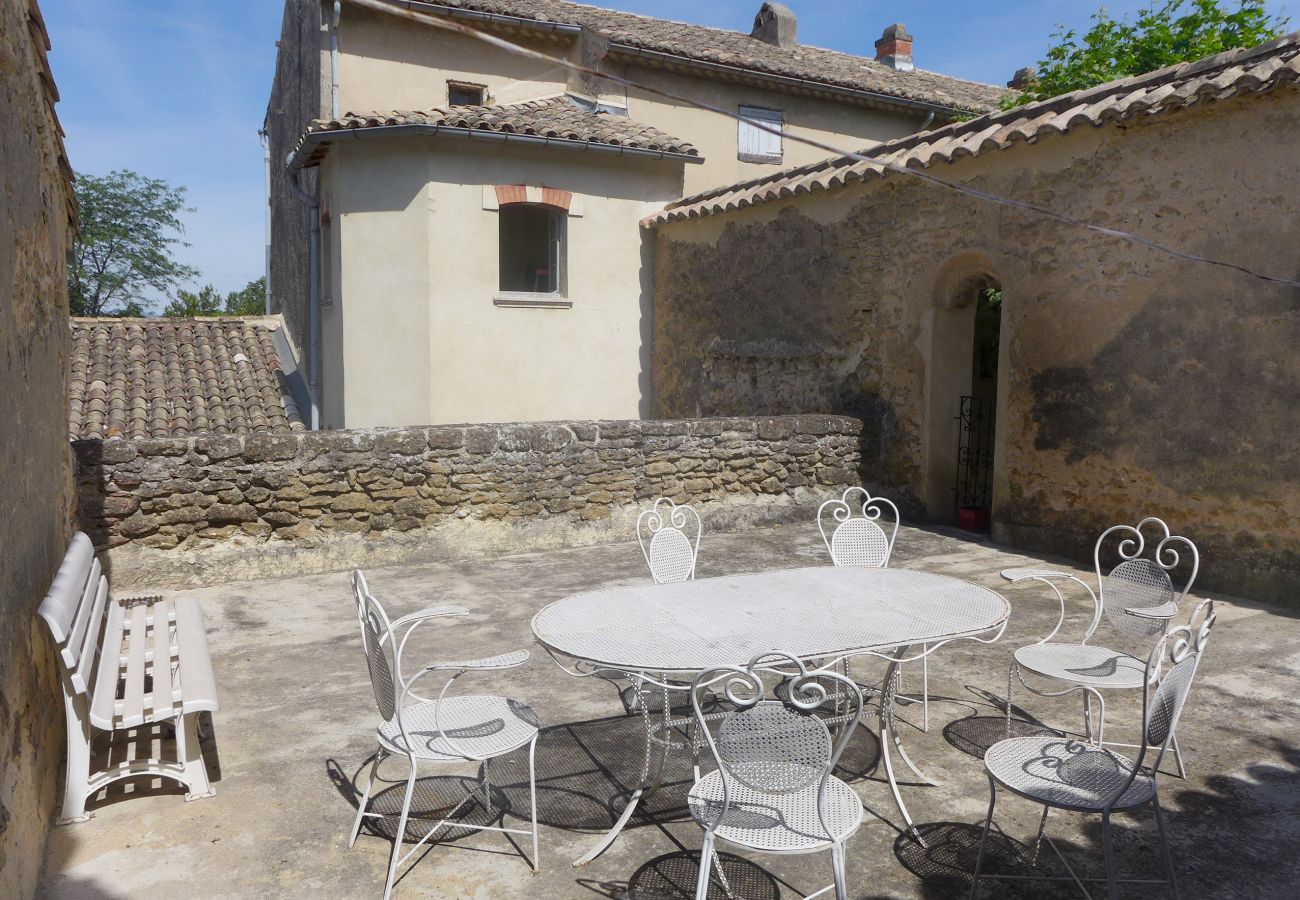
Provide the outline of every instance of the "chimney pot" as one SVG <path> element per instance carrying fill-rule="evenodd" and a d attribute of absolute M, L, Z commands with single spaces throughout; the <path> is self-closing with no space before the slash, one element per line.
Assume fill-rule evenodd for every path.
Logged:
<path fill-rule="evenodd" d="M 1017 70 L 1014 74 L 1013 78 L 1007 83 L 1007 87 L 1019 90 L 1024 90 L 1030 86 L 1036 79 L 1036 71 L 1034 67 L 1024 67 Z"/>
<path fill-rule="evenodd" d="M 796 17 L 792 10 L 780 3 L 764 2 L 755 17 L 751 33 L 752 37 L 782 48 L 794 48 L 797 44 L 796 36 L 797 24 Z"/>
<path fill-rule="evenodd" d="M 902 23 L 896 23 L 887 27 L 880 38 L 875 42 L 876 60 L 883 64 L 900 71 L 913 71 L 912 50 L 913 39 Z"/>

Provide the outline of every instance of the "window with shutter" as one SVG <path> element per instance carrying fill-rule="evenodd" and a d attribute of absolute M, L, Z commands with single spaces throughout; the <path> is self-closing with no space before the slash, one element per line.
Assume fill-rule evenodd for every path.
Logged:
<path fill-rule="evenodd" d="M 741 120 L 738 124 L 738 157 L 741 161 L 764 163 L 781 163 L 783 159 L 782 133 L 784 129 L 783 111 L 749 106 L 740 106 L 739 113 Z M 774 129 L 776 133 L 766 129 Z"/>

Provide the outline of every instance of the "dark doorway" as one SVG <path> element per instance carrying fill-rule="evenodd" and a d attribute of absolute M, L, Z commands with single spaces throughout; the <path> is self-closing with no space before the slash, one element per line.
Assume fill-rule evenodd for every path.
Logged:
<path fill-rule="evenodd" d="M 997 372 L 1000 344 L 1001 290 L 995 286 L 980 289 L 975 305 L 972 339 L 970 393 L 960 398 L 959 413 L 957 482 L 955 488 L 958 524 L 969 530 L 986 532 L 990 529 L 993 484 L 997 397 Z"/>

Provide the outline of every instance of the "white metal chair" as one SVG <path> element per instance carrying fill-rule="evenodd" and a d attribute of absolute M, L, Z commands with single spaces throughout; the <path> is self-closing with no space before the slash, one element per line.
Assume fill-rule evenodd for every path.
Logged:
<path fill-rule="evenodd" d="M 696 900 L 706 899 L 718 840 L 767 853 L 803 854 L 830 850 L 835 883 L 808 896 L 815 897 L 833 889 L 838 900 L 846 900 L 845 843 L 862 824 L 863 805 L 851 787 L 831 773 L 856 729 L 847 726 L 834 738 L 819 712 L 831 704 L 852 723 L 862 715 L 862 693 L 851 680 L 827 669 L 809 671 L 804 664 L 782 650 L 756 656 L 745 667 L 723 667 L 698 673 L 692 683 L 691 698 L 695 719 L 718 768 L 697 778 L 687 797 L 691 813 L 705 831 L 696 890 Z M 728 713 L 706 712 L 716 690 L 733 706 Z M 719 865 L 718 875 L 729 896 L 732 892 Z M 769 680 L 775 690 L 765 689 Z"/>
<path fill-rule="evenodd" d="M 865 488 L 854 486 L 845 490 L 841 498 L 828 500 L 819 507 L 817 516 L 818 526 L 834 565 L 870 568 L 888 568 L 899 528 L 899 513 L 894 503 L 885 497 L 872 497 Z M 924 646 L 922 658 L 922 729 L 928 733 L 928 646 Z M 891 519 L 883 515 L 888 510 L 892 515 L 892 525 L 888 529 L 880 524 L 890 525 Z"/>
<path fill-rule="evenodd" d="M 643 510 L 637 520 L 637 537 L 653 579 L 658 584 L 682 582 L 693 578 L 702 531 L 702 524 L 698 513 L 688 505 L 678 505 L 671 498 L 659 497 L 650 508 Z"/>
<path fill-rule="evenodd" d="M 1191 684 L 1215 621 L 1213 602 L 1208 600 L 1199 605 L 1187 623 L 1160 636 L 1144 664 L 1142 678 L 1144 693 L 1142 732 L 1135 761 L 1101 747 L 1057 736 L 1039 736 L 1008 739 L 996 743 L 984 754 L 991 794 L 984 832 L 979 845 L 970 896 L 975 896 L 999 787 L 1044 806 L 1031 863 L 1036 864 L 1049 810 L 1053 808 L 1101 815 L 1106 878 L 1080 878 L 1065 861 L 1052 839 L 1046 839 L 1070 875 L 1047 879 L 1072 881 L 1089 897 L 1084 881 L 1105 881 L 1114 900 L 1120 883 L 1153 883 L 1148 879 L 1119 879 L 1114 856 L 1111 820 L 1113 812 L 1134 810 L 1149 803 L 1153 806 L 1162 842 L 1171 893 L 1178 898 L 1176 872 L 1158 796 L 1158 772 L 1162 758 L 1170 748 Z M 998 874 L 984 878 L 1032 880 L 1041 876 Z M 1153 764 L 1145 765 L 1149 748 L 1158 748 Z"/>
<path fill-rule="evenodd" d="M 1016 650 L 1008 675 L 1007 728 L 1010 735 L 1013 682 L 1041 696 L 1061 696 L 1078 691 L 1084 695 L 1085 735 L 1093 741 L 1092 700 L 1098 702 L 1098 718 L 1095 733 L 1097 746 L 1104 746 L 1105 702 L 1101 691 L 1142 689 L 1144 682 L 1144 660 L 1130 653 L 1091 643 L 1104 619 L 1118 635 L 1132 639 L 1148 639 L 1163 632 L 1189 592 L 1199 570 L 1199 554 L 1194 544 L 1186 537 L 1171 534 L 1168 525 L 1158 517 L 1145 517 L 1136 526 L 1119 525 L 1106 529 L 1098 539 L 1094 551 L 1097 591 L 1076 576 L 1066 572 L 1027 568 L 1007 569 L 1001 575 L 1012 582 L 1037 580 L 1051 587 L 1061 607 L 1056 626 L 1040 641 Z M 1072 582 L 1083 587 L 1093 602 L 1093 616 L 1081 642 L 1053 641 L 1065 621 L 1066 607 L 1061 582 Z M 1170 575 L 1183 561 L 1179 549 L 1188 556 L 1189 567 L 1185 583 L 1178 591 Z M 1038 688 L 1027 682 L 1022 672 L 1069 685 L 1062 689 Z M 1187 774 L 1176 741 L 1172 747 L 1180 776 Z M 1155 532 L 1151 556 L 1143 556 L 1148 544 L 1144 529 Z M 1120 561 L 1105 572 L 1102 561 L 1112 559 L 1112 552 Z"/>
<path fill-rule="evenodd" d="M 465 608 L 453 606 L 431 608 L 390 621 L 380 603 L 370 594 L 364 575 L 357 569 L 351 580 L 372 689 L 383 721 L 377 730 L 378 747 L 358 807 L 348 846 L 354 845 L 364 818 L 384 816 L 367 808 L 379 765 L 389 756 L 406 758 L 409 768 L 384 891 L 385 900 L 390 896 L 397 868 L 419 850 L 422 845 L 450 825 L 458 829 L 485 830 L 532 836 L 532 868 L 539 868 L 536 802 L 535 748 L 540 725 L 533 709 L 519 700 L 487 695 L 451 695 L 454 683 L 467 672 L 501 671 L 523 665 L 530 658 L 527 649 L 485 658 L 447 661 L 419 667 L 411 675 L 404 674 L 402 657 L 408 639 L 418 626 L 428 620 L 466 615 Z M 531 829 L 526 830 L 465 823 L 451 820 L 466 803 L 478 795 L 472 790 L 406 852 L 402 854 L 419 763 L 446 764 L 479 763 L 485 807 L 490 808 L 489 761 L 528 746 Z M 431 672 L 446 673 L 447 679 L 435 699 L 429 700 L 413 692 L 417 682 Z"/>

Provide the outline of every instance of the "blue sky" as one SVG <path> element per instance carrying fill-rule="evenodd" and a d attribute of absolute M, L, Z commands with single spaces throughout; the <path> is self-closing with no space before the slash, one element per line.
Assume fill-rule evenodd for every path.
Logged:
<path fill-rule="evenodd" d="M 202 273 L 195 284 L 210 282 L 227 292 L 262 274 L 264 262 L 264 207 L 262 154 L 257 136 L 269 94 L 282 11 L 279 0 L 225 0 L 219 3 L 182 0 L 41 0 L 53 44 L 51 61 L 62 98 L 58 108 L 74 169 L 99 174 L 123 167 L 186 186 L 193 211 L 185 216 L 189 246 L 178 254 Z M 1038 61 L 1058 23 L 1083 28 L 1101 0 L 994 0 L 978 4 L 963 0 L 785 0 L 798 14 L 800 42 L 870 56 L 885 25 L 902 20 L 915 37 L 914 56 L 920 67 L 960 77 L 1002 84 L 1020 67 Z M 747 31 L 761 0 L 604 0 L 599 4 L 633 12 Z M 1149 4 L 1146 0 L 1114 0 L 1104 5 L 1118 18 Z M 1295 16 L 1295 0 L 1268 0 L 1270 12 Z"/>

